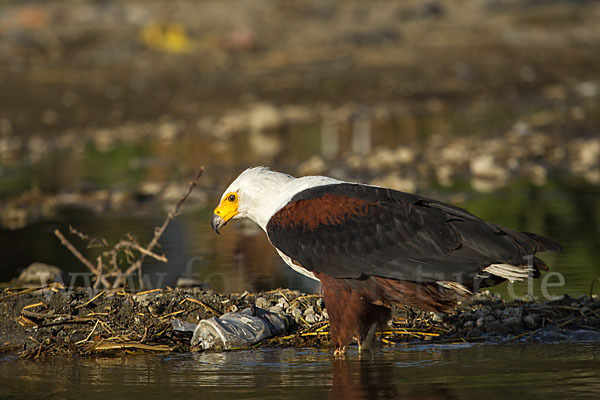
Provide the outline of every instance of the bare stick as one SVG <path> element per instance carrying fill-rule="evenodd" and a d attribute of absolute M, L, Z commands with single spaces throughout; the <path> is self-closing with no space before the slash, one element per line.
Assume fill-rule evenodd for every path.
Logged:
<path fill-rule="evenodd" d="M 194 180 L 189 183 L 187 191 L 180 199 L 169 213 L 162 225 L 155 231 L 153 239 L 150 242 L 145 248 L 148 252 L 152 252 L 152 250 L 157 244 L 160 238 L 170 223 L 178 214 L 180 208 L 188 198 L 194 188 L 199 182 L 199 180 L 203 173 L 205 167 L 201 167 Z M 146 253 L 142 253 L 142 256 L 123 273 L 120 274 L 115 280 L 113 284 L 113 288 L 118 288 L 124 281 L 125 277 L 129 276 L 136 271 L 141 275 L 141 267 L 146 257 Z M 140 275 L 140 289 L 143 289 L 143 283 Z"/>
<path fill-rule="evenodd" d="M 87 247 L 89 248 L 100 247 L 105 246 L 103 247 L 108 247 L 108 244 L 104 238 L 92 238 L 70 225 L 69 224 L 69 229 L 70 233 L 75 235 L 78 237 L 82 240 L 88 242 Z"/>
<path fill-rule="evenodd" d="M 98 255 L 97 260 L 97 277 L 98 277 L 92 288 L 97 289 L 101 281 L 106 280 L 103 275 L 103 266 L 102 257 Z"/>
<path fill-rule="evenodd" d="M 59 239 L 64 246 L 68 249 L 93 273 L 97 276 L 97 279 L 101 279 L 102 283 L 106 288 L 110 287 L 109 282 L 103 277 L 101 275 L 98 271 L 89 260 L 82 255 L 73 245 L 69 240 L 65 238 L 63 234 L 57 229 L 53 232 Z"/>
<path fill-rule="evenodd" d="M 114 246 L 114 250 L 118 250 L 122 248 L 132 248 L 147 256 L 151 257 L 159 261 L 167 263 L 168 259 L 163 255 L 159 255 L 150 251 L 138 244 L 130 241 L 122 240 Z"/>

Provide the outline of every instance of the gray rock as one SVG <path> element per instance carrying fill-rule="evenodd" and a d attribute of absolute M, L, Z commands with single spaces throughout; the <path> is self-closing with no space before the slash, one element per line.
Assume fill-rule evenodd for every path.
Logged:
<path fill-rule="evenodd" d="M 433 318 L 432 318 L 434 322 L 443 322 L 446 314 L 442 313 L 432 313 Z"/>
<path fill-rule="evenodd" d="M 496 320 L 488 322 L 485 326 L 485 329 L 487 333 L 495 333 L 501 331 L 502 331 L 502 324 L 500 321 Z"/>
<path fill-rule="evenodd" d="M 487 315 L 485 316 L 480 318 L 476 320 L 476 326 L 479 328 L 483 327 L 490 322 L 495 321 L 495 318 L 491 315 Z"/>
<path fill-rule="evenodd" d="M 532 315 L 528 315 L 523 318 L 523 322 L 526 328 L 532 330 L 537 329 L 539 325 L 539 317 Z"/>
<path fill-rule="evenodd" d="M 461 319 L 468 320 L 472 320 L 474 318 L 474 314 L 472 312 L 468 311 L 460 314 L 459 313 L 459 318 Z"/>
<path fill-rule="evenodd" d="M 484 318 L 480 318 L 476 320 L 475 324 L 477 328 L 482 328 L 485 324 Z"/>
<path fill-rule="evenodd" d="M 482 307 L 481 309 L 476 311 L 475 314 L 475 315 L 477 318 L 481 318 L 489 315 L 490 313 L 490 308 L 488 307 Z"/>
<path fill-rule="evenodd" d="M 43 285 L 51 283 L 56 279 L 56 277 L 62 273 L 61 269 L 55 266 L 43 263 L 36 262 L 31 264 L 24 270 L 21 273 L 17 279 L 18 283 L 23 284 L 30 284 Z"/>
<path fill-rule="evenodd" d="M 503 311 L 503 318 L 521 318 L 522 311 L 521 310 L 519 307 L 510 307 Z"/>
<path fill-rule="evenodd" d="M 522 328 L 521 319 L 517 317 L 511 317 L 504 319 L 502 322 L 502 327 L 505 329 L 506 333 L 514 333 L 520 331 Z"/>
<path fill-rule="evenodd" d="M 574 340 L 579 341 L 596 341 L 600 340 L 600 332 L 584 329 L 580 329 L 573 332 L 573 336 Z"/>

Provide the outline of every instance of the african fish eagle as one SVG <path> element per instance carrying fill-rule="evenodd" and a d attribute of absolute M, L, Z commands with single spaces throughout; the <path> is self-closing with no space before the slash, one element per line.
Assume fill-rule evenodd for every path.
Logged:
<path fill-rule="evenodd" d="M 540 271 L 549 269 L 534 253 L 545 251 L 560 251 L 560 246 L 552 240 L 536 234 L 516 231 L 485 221 L 460 208 L 435 200 L 382 187 L 346 182 L 323 176 L 307 176 L 298 178 L 263 167 L 253 167 L 242 172 L 225 191 L 212 217 L 212 227 L 217 233 L 230 219 L 247 218 L 255 222 L 266 232 L 268 239 L 286 263 L 298 272 L 321 282 L 326 307 L 330 320 L 330 331 L 336 354 L 343 354 L 352 337 L 357 339 L 360 350 L 369 348 L 377 327 L 391 319 L 391 305 L 407 305 L 437 312 L 452 312 L 458 301 L 467 297 L 480 288 L 497 284 L 505 280 L 516 281 L 540 275 Z"/>

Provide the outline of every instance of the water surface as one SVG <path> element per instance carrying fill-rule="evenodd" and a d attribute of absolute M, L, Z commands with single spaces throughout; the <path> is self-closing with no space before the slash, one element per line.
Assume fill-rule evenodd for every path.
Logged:
<path fill-rule="evenodd" d="M 0 385 L 3 398 L 71 398 L 104 399 L 112 397 L 154 399 L 193 397 L 207 399 L 298 399 L 315 398 L 348 399 L 391 399 L 402 398 L 441 399 L 572 398 L 597 398 L 600 393 L 600 343 L 562 343 L 558 344 L 473 345 L 451 345 L 381 348 L 368 355 L 360 355 L 353 348 L 344 359 L 336 359 L 325 349 L 264 349 L 236 352 L 171 355 L 154 355 L 90 358 L 56 358 L 38 361 L 21 360 L 0 363 Z"/>

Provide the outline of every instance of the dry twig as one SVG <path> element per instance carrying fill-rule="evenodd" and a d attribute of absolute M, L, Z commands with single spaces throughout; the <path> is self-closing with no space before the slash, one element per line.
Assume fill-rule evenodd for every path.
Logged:
<path fill-rule="evenodd" d="M 152 249 L 157 245 L 160 238 L 172 220 L 178 215 L 180 207 L 185 203 L 194 188 L 199 182 L 205 167 L 201 167 L 194 180 L 189 183 L 187 191 L 176 204 L 173 209 L 168 215 L 166 219 L 160 227 L 156 230 L 153 238 L 145 248 L 148 252 L 152 252 Z M 123 284 L 126 277 L 138 271 L 139 277 L 140 289 L 143 289 L 143 283 L 141 275 L 141 267 L 147 255 L 142 252 L 142 256 L 135 261 L 126 271 L 118 276 L 113 284 L 113 288 L 116 288 Z"/>
<path fill-rule="evenodd" d="M 99 277 L 105 287 L 109 289 L 110 285 L 104 276 L 103 278 L 100 271 L 94 267 L 92 263 L 79 252 L 69 240 L 65 238 L 63 234 L 57 229 L 55 229 L 54 233 L 59 239 L 64 246 L 68 249 L 93 273 L 98 277 Z"/>
<path fill-rule="evenodd" d="M 166 263 L 168 259 L 163 255 L 156 254 L 153 250 L 157 245 L 159 240 L 170 223 L 178 214 L 181 207 L 187 200 L 203 173 L 205 167 L 201 167 L 194 179 L 189 184 L 187 190 L 175 205 L 161 226 L 155 229 L 154 236 L 147 246 L 140 246 L 132 236 L 128 235 L 129 240 L 121 240 L 110 249 L 103 252 L 101 256 L 97 256 L 97 263 L 95 267 L 57 228 L 54 232 L 64 246 L 95 275 L 94 289 L 97 289 L 101 283 L 105 289 L 111 288 L 115 289 L 125 286 L 126 279 L 134 273 L 138 273 L 139 289 L 143 290 L 144 284 L 142 277 L 142 266 L 147 256 Z M 97 247 L 101 246 L 109 247 L 105 239 L 94 239 L 70 226 L 70 233 L 88 242 L 88 247 Z M 124 253 L 130 263 L 129 267 L 124 272 L 119 265 L 119 255 Z M 136 258 L 132 250 L 139 252 L 140 256 Z M 114 278 L 112 285 L 107 278 Z"/>

